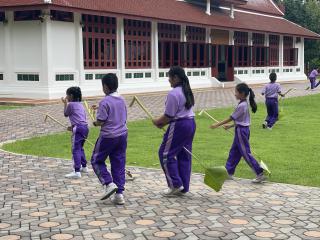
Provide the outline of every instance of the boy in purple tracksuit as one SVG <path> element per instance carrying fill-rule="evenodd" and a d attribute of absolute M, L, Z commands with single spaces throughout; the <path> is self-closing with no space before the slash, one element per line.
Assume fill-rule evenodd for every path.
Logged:
<path fill-rule="evenodd" d="M 100 101 L 97 113 L 97 119 L 93 124 L 96 126 L 101 126 L 100 136 L 97 140 L 92 156 L 91 163 L 94 171 L 101 183 L 105 188 L 105 192 L 100 200 L 108 199 L 112 194 L 116 193 L 112 201 L 116 204 L 123 205 L 125 202 L 123 195 L 125 180 L 125 170 L 127 141 L 127 128 L 126 124 L 127 118 L 127 110 L 125 100 L 117 93 L 118 85 L 118 77 L 114 74 L 108 74 L 103 77 L 102 82 L 103 91 L 106 95 L 106 97 Z M 111 167 L 111 175 L 106 167 L 105 161 L 109 156 Z"/>
<path fill-rule="evenodd" d="M 87 163 L 83 147 L 89 132 L 88 125 L 86 118 L 86 113 L 82 103 L 81 104 L 82 99 L 82 95 L 80 87 L 69 87 L 66 92 L 66 97 L 61 99 L 64 104 L 64 113 L 65 117 L 69 117 L 71 125 L 67 130 L 72 131 L 72 152 L 74 164 L 74 171 L 64 177 L 71 178 L 81 178 L 81 173 L 79 172 L 87 173 L 88 171 L 87 167 Z"/>
<path fill-rule="evenodd" d="M 316 81 L 317 77 L 319 74 L 319 68 L 316 68 L 312 70 L 309 76 L 310 83 L 311 85 L 311 90 L 312 90 L 319 86 L 320 84 L 320 80 L 317 84 Z M 308 87 L 307 90 L 310 89 L 310 87 Z"/>
<path fill-rule="evenodd" d="M 243 157 L 247 163 L 256 174 L 256 178 L 251 182 L 256 183 L 260 183 L 265 180 L 263 170 L 257 161 L 253 156 L 250 149 L 250 145 L 249 141 L 250 135 L 250 116 L 248 103 L 246 98 L 250 95 L 249 99 L 251 108 L 254 113 L 257 111 L 257 106 L 254 99 L 255 97 L 253 90 L 246 85 L 248 84 L 242 83 L 236 86 L 235 94 L 236 98 L 240 101 L 238 105 L 235 110 L 229 118 L 219 123 L 209 126 L 213 129 L 223 126 L 226 130 L 235 126 L 235 132 L 234 141 L 232 146 L 230 150 L 229 157 L 226 164 L 226 168 L 231 180 L 235 172 L 236 167 L 240 161 L 241 157 Z M 234 121 L 234 124 L 228 125 L 228 123 Z"/>
<path fill-rule="evenodd" d="M 192 150 L 192 144 L 196 128 L 194 117 L 194 113 L 192 109 L 194 102 L 194 97 L 184 70 L 180 67 L 172 67 L 169 72 L 169 81 L 173 89 L 168 94 L 165 106 L 165 113 L 159 118 L 153 120 L 154 125 L 161 128 L 168 124 L 170 124 L 163 138 L 163 141 L 159 150 L 159 157 L 161 165 L 166 177 L 168 188 L 164 193 L 165 196 L 179 196 L 189 191 L 189 187 L 191 174 L 192 156 L 184 149 L 186 148 L 190 153 Z"/>
<path fill-rule="evenodd" d="M 278 119 L 279 114 L 278 105 L 278 95 L 279 95 L 283 97 L 285 96 L 281 93 L 281 87 L 279 83 L 276 83 L 277 77 L 276 73 L 272 73 L 268 76 L 271 82 L 264 87 L 262 91 L 262 95 L 264 95 L 266 99 L 265 104 L 266 104 L 267 112 L 268 114 L 266 118 L 265 123 L 262 124 L 262 127 L 271 130 L 273 126 L 276 122 Z"/>

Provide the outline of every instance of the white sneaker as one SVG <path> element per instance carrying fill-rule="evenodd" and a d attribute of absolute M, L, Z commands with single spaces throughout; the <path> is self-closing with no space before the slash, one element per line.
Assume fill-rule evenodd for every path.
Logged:
<path fill-rule="evenodd" d="M 108 198 L 115 193 L 118 189 L 118 187 L 113 182 L 105 186 L 105 192 L 101 198 L 101 200 L 104 200 Z"/>
<path fill-rule="evenodd" d="M 231 180 L 235 180 L 234 176 L 232 175 L 228 175 L 228 179 Z"/>
<path fill-rule="evenodd" d="M 266 180 L 266 178 L 264 174 L 263 173 L 259 175 L 254 179 L 253 178 L 252 183 L 261 183 Z"/>
<path fill-rule="evenodd" d="M 112 201 L 113 203 L 117 205 L 123 205 L 125 204 L 125 200 L 123 194 L 117 193 L 113 196 Z"/>
<path fill-rule="evenodd" d="M 266 121 L 262 124 L 262 128 L 264 129 L 267 128 L 268 124 Z"/>
<path fill-rule="evenodd" d="M 67 178 L 76 179 L 81 178 L 81 173 L 80 172 L 76 172 L 74 171 L 64 176 Z"/>
<path fill-rule="evenodd" d="M 80 172 L 84 173 L 88 173 L 89 171 L 87 167 L 81 167 Z"/>
<path fill-rule="evenodd" d="M 182 185 L 181 187 L 177 188 L 170 188 L 166 189 L 163 193 L 163 195 L 168 197 L 173 196 L 179 196 L 181 192 L 184 188 Z"/>
<path fill-rule="evenodd" d="M 270 132 L 272 129 L 272 127 L 267 127 L 267 128 Z"/>

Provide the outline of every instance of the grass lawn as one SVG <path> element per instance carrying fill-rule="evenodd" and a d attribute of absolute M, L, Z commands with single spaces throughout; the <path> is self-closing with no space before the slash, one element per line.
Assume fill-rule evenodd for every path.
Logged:
<path fill-rule="evenodd" d="M 7 110 L 20 108 L 23 106 L 19 106 L 5 105 L 0 105 L 0 110 Z"/>
<path fill-rule="evenodd" d="M 284 110 L 281 114 L 281 119 L 276 125 L 272 131 L 265 130 L 260 127 L 264 119 L 266 111 L 264 105 L 260 105 L 257 113 L 252 115 L 251 142 L 252 147 L 255 151 L 269 167 L 272 172 L 270 181 L 303 185 L 316 186 L 320 186 L 320 176 L 319 172 L 320 162 L 320 155 L 318 150 L 320 135 L 320 126 L 319 121 L 320 111 L 319 107 L 320 95 L 318 95 L 288 99 L 284 101 Z M 127 165 L 138 166 L 153 167 L 160 168 L 157 153 L 158 147 L 162 139 L 162 132 L 151 125 L 150 121 L 145 120 L 128 123 L 129 137 L 127 156 Z M 197 130 L 193 148 L 193 152 L 202 160 L 204 165 L 209 166 L 216 166 L 225 164 L 232 141 L 232 136 L 227 133 L 222 129 L 210 130 L 208 127 L 211 121 L 204 116 L 196 116 Z M 62 133 L 54 135 L 30 139 L 3 146 L 5 150 L 21 153 L 34 155 L 64 158 L 70 159 L 70 133 Z M 255 176 L 242 159 L 236 171 L 236 177 L 251 178 Z M 218 119 L 224 119 L 232 112 L 232 108 L 218 109 L 208 111 Z M 94 142 L 98 134 L 98 129 L 96 128 L 91 130 L 89 139 Z M 193 162 L 193 169 L 196 173 L 204 171 L 195 159 Z M 86 155 L 90 159 L 92 148 L 89 144 L 86 144 Z"/>

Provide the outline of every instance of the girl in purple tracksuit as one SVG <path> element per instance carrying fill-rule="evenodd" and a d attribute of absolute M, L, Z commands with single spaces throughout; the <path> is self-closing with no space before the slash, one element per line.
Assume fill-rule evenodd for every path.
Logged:
<path fill-rule="evenodd" d="M 268 76 L 271 82 L 264 87 L 262 91 L 262 95 L 264 95 L 266 99 L 265 103 L 266 105 L 268 115 L 267 116 L 265 120 L 265 123 L 263 123 L 262 127 L 271 130 L 273 126 L 276 122 L 278 119 L 279 114 L 278 105 L 278 95 L 279 95 L 283 97 L 285 96 L 281 93 L 281 87 L 279 83 L 276 83 L 277 77 L 276 73 L 272 73 Z"/>
<path fill-rule="evenodd" d="M 108 74 L 103 77 L 102 82 L 103 91 L 106 95 L 105 98 L 100 101 L 97 113 L 97 119 L 93 124 L 96 126 L 101 126 L 100 135 L 97 141 L 92 155 L 91 162 L 94 171 L 101 183 L 105 189 L 101 200 L 107 199 L 116 192 L 112 200 L 116 204 L 123 205 L 125 202 L 123 194 L 125 182 L 125 170 L 127 141 L 127 128 L 126 124 L 127 120 L 127 110 L 125 100 L 117 93 L 118 85 L 118 77 L 114 74 Z M 110 157 L 111 173 L 107 170 L 105 160 Z"/>
<path fill-rule="evenodd" d="M 247 101 L 247 97 L 249 96 L 249 100 L 252 111 L 254 114 L 257 110 L 257 106 L 255 100 L 254 101 L 255 96 L 253 90 L 246 85 L 248 84 L 243 83 L 236 85 L 235 94 L 235 98 L 240 102 L 230 117 L 219 123 L 209 126 L 213 129 L 223 126 L 226 130 L 235 126 L 235 134 L 233 144 L 230 150 L 229 157 L 226 164 L 226 168 L 231 180 L 235 172 L 236 167 L 240 161 L 241 157 L 243 157 L 247 163 L 256 174 L 256 178 L 252 182 L 256 183 L 260 183 L 265 180 L 263 170 L 257 161 L 253 156 L 250 149 L 250 145 L 249 141 L 250 135 L 250 120 L 249 105 Z M 227 124 L 233 120 L 234 124 Z"/>
<path fill-rule="evenodd" d="M 169 72 L 169 81 L 173 89 L 168 94 L 165 106 L 165 113 L 159 118 L 153 120 L 154 125 L 162 129 L 165 125 L 169 124 L 161 145 L 159 151 L 159 156 L 161 165 L 166 177 L 168 188 L 164 193 L 165 196 L 170 196 L 181 195 L 189 191 L 189 183 L 190 183 L 192 159 L 190 154 L 184 148 L 191 152 L 192 150 L 192 144 L 196 128 L 196 125 L 194 119 L 194 113 L 192 109 L 194 105 L 194 97 L 187 77 L 184 70 L 180 67 L 172 67 Z"/>
<path fill-rule="evenodd" d="M 81 172 L 87 173 L 88 171 L 87 167 L 87 163 L 83 147 L 89 132 L 88 125 L 86 118 L 86 112 L 82 103 L 81 104 L 82 99 L 82 95 L 80 87 L 69 87 L 66 92 L 66 97 L 61 99 L 64 104 L 64 113 L 65 117 L 69 117 L 71 125 L 67 130 L 72 131 L 72 151 L 74 166 L 74 171 L 64 177 L 71 178 L 81 178 Z"/>
<path fill-rule="evenodd" d="M 320 85 L 320 81 L 319 80 L 317 84 L 316 81 L 317 77 L 319 74 L 319 68 L 316 68 L 312 70 L 309 76 L 310 83 L 310 87 L 307 88 L 307 90 L 311 88 L 311 90 L 315 89 L 316 88 Z"/>

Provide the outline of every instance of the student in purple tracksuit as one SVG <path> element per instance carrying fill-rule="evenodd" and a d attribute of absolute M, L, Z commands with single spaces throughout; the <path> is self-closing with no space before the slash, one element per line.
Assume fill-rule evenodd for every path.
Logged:
<path fill-rule="evenodd" d="M 262 127 L 271 130 L 273 126 L 276 122 L 278 119 L 279 114 L 278 105 L 278 95 L 279 95 L 283 97 L 285 96 L 281 93 L 281 87 L 279 83 L 276 83 L 277 77 L 276 73 L 270 73 L 269 77 L 270 81 L 270 83 L 265 86 L 262 91 L 262 95 L 264 95 L 266 99 L 265 103 L 266 105 L 268 115 L 267 116 L 265 120 L 265 123 L 262 124 Z"/>
<path fill-rule="evenodd" d="M 101 126 L 100 135 L 97 141 L 92 155 L 91 162 L 94 171 L 101 183 L 104 187 L 105 191 L 101 199 L 102 200 L 106 199 L 116 193 L 112 200 L 116 204 L 123 205 L 125 202 L 123 194 L 125 182 L 125 168 L 126 160 L 127 138 L 127 128 L 126 124 L 127 120 L 127 110 L 125 100 L 117 93 L 118 85 L 118 77 L 114 74 L 108 74 L 103 77 L 102 82 L 103 91 L 106 95 L 105 98 L 100 101 L 97 113 L 97 119 L 93 124 L 96 126 Z M 111 173 L 107 170 L 105 162 L 108 157 L 110 158 Z"/>
<path fill-rule="evenodd" d="M 180 67 L 172 67 L 169 72 L 169 81 L 173 89 L 168 93 L 165 106 L 165 113 L 159 118 L 153 120 L 154 125 L 161 128 L 168 124 L 168 127 L 159 150 L 159 156 L 161 165 L 166 177 L 168 188 L 164 193 L 165 196 L 170 196 L 181 195 L 189 191 L 189 186 L 191 174 L 192 157 L 185 149 L 191 152 L 192 150 L 192 144 L 196 128 L 196 125 L 194 119 L 194 113 L 192 109 L 194 105 L 194 97 L 187 77 L 184 70 Z"/>
<path fill-rule="evenodd" d="M 320 80 L 317 84 L 316 81 L 317 77 L 319 74 L 319 68 L 316 68 L 312 70 L 309 76 L 310 83 L 311 87 L 311 90 L 312 90 L 319 86 L 320 84 Z M 307 90 L 310 89 L 310 87 L 308 87 Z"/>
<path fill-rule="evenodd" d="M 256 174 L 256 178 L 251 182 L 256 183 L 260 183 L 265 180 L 263 170 L 257 161 L 253 156 L 250 149 L 250 145 L 249 141 L 250 135 L 250 121 L 249 105 L 247 101 L 247 97 L 249 96 L 249 100 L 252 111 L 254 114 L 257 110 L 257 106 L 255 100 L 254 101 L 255 96 L 253 91 L 246 83 L 241 83 L 236 86 L 235 95 L 236 99 L 240 101 L 238 105 L 232 114 L 229 118 L 219 123 L 209 126 L 213 129 L 223 126 L 225 130 L 231 128 L 235 126 L 235 134 L 233 144 L 230 150 L 229 157 L 226 164 L 226 168 L 231 180 L 235 172 L 235 169 L 239 162 L 242 156 L 247 163 Z M 233 120 L 234 124 L 227 124 Z"/>
<path fill-rule="evenodd" d="M 86 112 L 82 103 L 81 104 L 82 99 L 82 95 L 80 87 L 69 87 L 66 92 L 66 97 L 61 99 L 64 104 L 64 113 L 65 117 L 69 117 L 71 125 L 67 130 L 72 131 L 72 151 L 74 166 L 74 171 L 64 177 L 71 178 L 81 178 L 81 172 L 88 174 L 87 163 L 83 147 L 89 132 L 88 125 L 86 117 Z"/>

